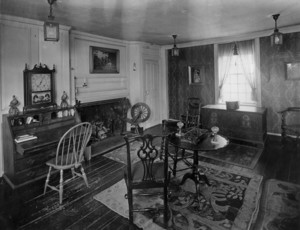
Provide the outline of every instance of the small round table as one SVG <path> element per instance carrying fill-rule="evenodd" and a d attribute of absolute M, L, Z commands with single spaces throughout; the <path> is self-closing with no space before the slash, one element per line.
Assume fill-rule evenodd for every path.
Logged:
<path fill-rule="evenodd" d="M 194 143 L 185 139 L 184 136 L 178 136 L 174 134 L 174 135 L 169 136 L 169 143 L 177 148 L 183 149 L 185 152 L 185 150 L 189 150 L 193 151 L 193 157 L 192 172 L 185 173 L 180 184 L 182 185 L 187 179 L 191 179 L 195 182 L 196 188 L 197 193 L 199 194 L 198 186 L 201 180 L 203 180 L 206 184 L 210 186 L 210 184 L 207 178 L 198 168 L 198 151 L 210 151 L 220 149 L 225 147 L 229 144 L 229 140 L 225 137 L 221 135 L 217 134 L 213 136 L 211 132 L 208 132 L 203 139 L 197 143 Z"/>

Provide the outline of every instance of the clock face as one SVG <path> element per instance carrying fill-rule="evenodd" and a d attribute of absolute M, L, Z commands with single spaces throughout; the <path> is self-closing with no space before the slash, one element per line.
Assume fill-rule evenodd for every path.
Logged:
<path fill-rule="evenodd" d="M 24 111 L 34 109 L 45 107 L 56 106 L 55 99 L 55 82 L 54 80 L 55 66 L 51 71 L 47 66 L 40 63 L 39 65 L 35 65 L 33 69 L 28 69 L 26 64 L 23 77 L 24 81 Z"/>
<path fill-rule="evenodd" d="M 51 78 L 50 74 L 34 74 L 31 76 L 31 80 L 32 92 L 36 92 L 45 91 L 51 90 Z"/>

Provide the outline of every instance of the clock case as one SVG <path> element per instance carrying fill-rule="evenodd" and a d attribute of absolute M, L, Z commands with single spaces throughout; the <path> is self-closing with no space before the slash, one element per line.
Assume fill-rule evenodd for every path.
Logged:
<path fill-rule="evenodd" d="M 51 70 L 46 66 L 48 65 L 43 64 L 39 63 L 41 64 L 36 64 L 32 70 L 28 69 L 28 65 L 26 63 L 25 68 L 24 72 L 23 70 L 24 90 L 24 109 L 23 107 L 24 112 L 28 111 L 29 110 L 39 109 L 44 108 L 55 107 L 58 105 L 54 102 L 55 100 L 55 88 L 54 79 L 55 67 L 53 64 L 53 69 Z M 50 97 L 50 101 L 48 102 L 42 102 L 37 104 L 33 103 L 32 96 L 34 92 L 32 88 L 32 76 L 36 74 L 49 74 L 50 76 L 50 89 L 46 91 L 48 92 L 49 91 L 51 95 Z"/>

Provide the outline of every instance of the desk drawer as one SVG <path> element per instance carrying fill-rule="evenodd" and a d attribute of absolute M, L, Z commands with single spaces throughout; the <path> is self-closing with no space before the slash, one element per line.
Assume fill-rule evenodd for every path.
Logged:
<path fill-rule="evenodd" d="M 17 173 L 20 171 L 27 170 L 25 169 L 33 168 L 39 165 L 45 165 L 46 162 L 51 159 L 55 157 L 56 151 L 56 149 L 52 149 L 54 150 L 50 150 L 36 154 L 30 156 L 30 154 L 26 155 L 26 157 L 20 158 L 19 159 L 15 161 L 15 172 Z"/>
<path fill-rule="evenodd" d="M 46 177 L 47 173 L 48 173 L 49 167 L 45 166 L 47 165 L 45 164 L 39 166 L 30 168 L 27 170 L 20 171 L 15 174 L 15 176 L 20 184 L 25 183 L 36 180 L 37 178 Z"/>

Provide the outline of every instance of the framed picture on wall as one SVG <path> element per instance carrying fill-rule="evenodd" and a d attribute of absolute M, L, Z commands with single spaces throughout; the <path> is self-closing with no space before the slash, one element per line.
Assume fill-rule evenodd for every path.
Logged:
<path fill-rule="evenodd" d="M 205 66 L 194 66 L 190 65 L 192 66 L 188 66 L 188 70 L 189 82 L 190 85 L 204 85 L 205 77 Z"/>
<path fill-rule="evenodd" d="M 300 80 L 300 62 L 290 62 L 285 64 L 286 70 L 286 79 L 289 80 Z"/>
<path fill-rule="evenodd" d="M 120 63 L 119 50 L 99 47 L 90 46 L 90 58 L 89 62 L 90 66 L 90 73 L 119 73 L 119 67 Z"/>

